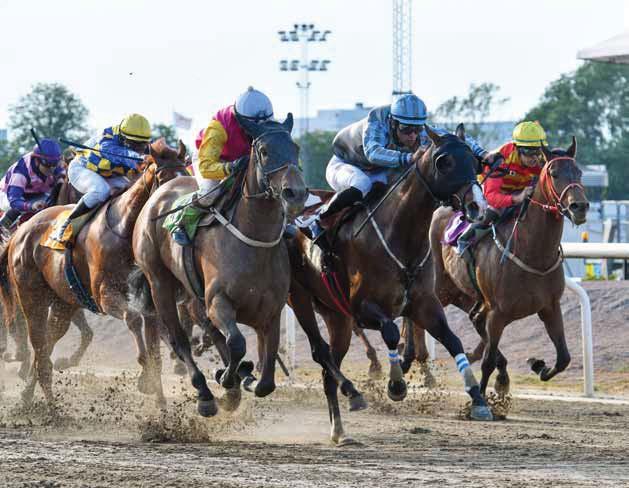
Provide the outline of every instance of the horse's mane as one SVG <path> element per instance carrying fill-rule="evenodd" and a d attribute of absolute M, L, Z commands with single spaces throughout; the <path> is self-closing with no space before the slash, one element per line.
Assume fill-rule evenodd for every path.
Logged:
<path fill-rule="evenodd" d="M 162 159 L 171 160 L 177 159 L 178 155 L 178 151 L 167 144 L 165 139 L 166 138 L 162 137 L 151 143 L 151 149 L 155 154 L 158 158 Z"/>

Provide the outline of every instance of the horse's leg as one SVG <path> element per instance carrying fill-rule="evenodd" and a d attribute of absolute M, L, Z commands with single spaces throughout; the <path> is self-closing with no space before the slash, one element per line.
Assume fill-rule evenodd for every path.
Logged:
<path fill-rule="evenodd" d="M 345 355 L 348 350 L 351 341 L 353 322 L 338 312 L 321 308 L 319 310 L 327 325 L 330 338 L 330 347 L 333 360 L 339 369 Z M 353 439 L 347 436 L 343 427 L 338 400 L 337 389 L 337 382 L 328 369 L 324 368 L 322 372 L 323 385 L 328 404 L 329 414 L 331 425 L 331 440 L 335 445 L 340 446 L 346 445 L 354 443 Z"/>
<path fill-rule="evenodd" d="M 333 356 L 331 352 L 330 347 L 322 337 L 317 323 L 311 296 L 305 289 L 294 280 L 292 280 L 290 289 L 289 302 L 302 329 L 307 335 L 311 350 L 313 360 L 320 365 L 327 374 L 328 377 L 333 378 L 336 384 L 340 386 L 341 393 L 349 399 L 349 410 L 353 411 L 365 409 L 367 404 L 361 393 L 357 391 L 352 382 L 344 376 Z"/>
<path fill-rule="evenodd" d="M 475 378 L 464 351 L 461 341 L 452 331 L 449 326 L 443 309 L 439 301 L 434 295 L 423 295 L 414 299 L 409 315 L 415 324 L 418 324 L 426 330 L 437 340 L 442 344 L 454 359 L 458 370 L 463 377 L 465 390 L 472 399 L 472 404 L 471 417 L 478 420 L 492 420 L 492 414 L 481 394 L 478 383 Z"/>
<path fill-rule="evenodd" d="M 197 408 L 200 415 L 207 417 L 215 415 L 218 410 L 216 402 L 208 386 L 204 375 L 193 360 L 189 341 L 179 322 L 174 291 L 177 287 L 177 282 L 175 277 L 159 263 L 152 263 L 153 265 L 146 276 L 149 282 L 152 298 L 161 321 L 168 331 L 168 336 L 171 347 L 176 353 L 179 358 L 183 360 L 188 370 L 192 385 L 198 392 Z"/>
<path fill-rule="evenodd" d="M 187 303 L 179 303 L 177 306 L 180 323 L 189 340 L 192 340 L 192 332 L 194 324 L 193 320 L 187 308 Z M 183 363 L 172 350 L 171 352 L 171 358 L 174 360 L 173 373 L 177 375 L 182 376 L 186 374 L 186 369 Z M 196 357 L 201 356 L 195 348 L 194 353 Z"/>
<path fill-rule="evenodd" d="M 143 327 L 144 323 L 141 315 L 134 311 L 128 310 L 123 313 L 123 319 L 134 339 L 136 345 L 137 355 L 137 361 L 141 368 L 141 372 L 137 382 L 137 387 L 140 392 L 146 394 L 153 393 L 150 389 L 151 383 L 149 374 L 147 370 L 147 353 L 143 335 Z"/>
<path fill-rule="evenodd" d="M 562 315 L 559 300 L 553 302 L 550 306 L 540 311 L 538 315 L 544 324 L 548 334 L 556 349 L 556 359 L 555 366 L 551 368 L 547 367 L 543 359 L 539 359 L 531 358 L 527 361 L 532 370 L 538 375 L 542 381 L 547 381 L 566 369 L 569 364 L 571 359 L 566 342 Z"/>
<path fill-rule="evenodd" d="M 401 360 L 398 351 L 398 346 L 400 338 L 400 334 L 397 326 L 390 317 L 387 316 L 377 304 L 364 300 L 361 305 L 360 309 L 359 324 L 361 327 L 374 329 L 380 331 L 383 339 L 389 351 L 390 371 L 389 376 L 388 391 L 387 391 L 389 398 L 395 401 L 401 401 L 407 396 L 407 390 L 406 383 L 403 377 L 403 371 L 401 365 Z"/>
<path fill-rule="evenodd" d="M 226 342 L 229 352 L 229 359 L 227 367 L 220 378 L 220 382 L 223 387 L 227 389 L 231 389 L 238 386 L 239 379 L 236 373 L 239 365 L 246 352 L 246 342 L 244 337 L 237 326 L 236 319 L 236 312 L 230 300 L 224 294 L 220 293 L 216 295 L 208 306 L 207 315 L 211 321 L 226 337 Z"/>
<path fill-rule="evenodd" d="M 414 342 L 415 350 L 414 359 L 418 360 L 420 371 L 424 378 L 424 386 L 429 389 L 436 388 L 437 382 L 430 368 L 430 356 L 426 344 L 426 331 L 422 326 L 413 322 L 409 319 L 405 318 L 405 322 L 409 322 L 411 328 L 413 341 Z"/>
<path fill-rule="evenodd" d="M 62 370 L 78 366 L 87 349 L 93 340 L 93 332 L 88 323 L 83 310 L 79 309 L 72 318 L 71 322 L 80 330 L 80 344 L 76 351 L 68 358 L 59 358 L 55 361 L 54 366 L 55 370 Z"/>
<path fill-rule="evenodd" d="M 489 380 L 497 365 L 498 351 L 499 344 L 504 328 L 508 323 L 507 319 L 501 315 L 495 310 L 488 310 L 486 317 L 486 326 L 487 344 L 485 348 L 481 365 L 482 371 L 482 375 L 480 387 L 482 395 L 486 396 L 486 390 Z"/>
<path fill-rule="evenodd" d="M 274 391 L 276 387 L 275 380 L 275 367 L 279 342 L 281 316 L 279 312 L 275 317 L 272 318 L 263 331 L 257 332 L 259 348 L 259 353 L 261 352 L 259 359 L 262 365 L 260 381 L 255 381 L 251 383 L 244 382 L 243 387 L 248 391 L 253 391 L 257 397 L 263 397 L 268 395 Z"/>
<path fill-rule="evenodd" d="M 159 320 L 154 316 L 144 316 L 144 333 L 146 344 L 146 362 L 145 369 L 148 379 L 150 385 L 148 389 L 156 393 L 156 400 L 159 406 L 163 407 L 167 406 L 164 394 L 161 375 L 162 371 L 162 364 L 160 346 L 160 339 Z"/>
<path fill-rule="evenodd" d="M 382 368 L 381 364 L 378 359 L 377 353 L 374 347 L 370 343 L 364 331 L 355 325 L 353 329 L 354 334 L 361 339 L 365 347 L 367 357 L 370 361 L 370 365 L 369 367 L 368 374 L 371 379 L 377 380 L 382 378 Z"/>
<path fill-rule="evenodd" d="M 12 336 L 16 346 L 15 361 L 22 362 L 18 371 L 18 375 L 23 381 L 28 378 L 31 366 L 31 354 L 28 342 L 28 330 L 26 320 L 23 314 L 20 310 L 17 310 L 16 316 L 13 322 L 12 332 Z"/>

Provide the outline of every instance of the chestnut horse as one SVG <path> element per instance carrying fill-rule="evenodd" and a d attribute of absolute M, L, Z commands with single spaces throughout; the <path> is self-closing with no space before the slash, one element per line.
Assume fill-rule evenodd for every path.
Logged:
<path fill-rule="evenodd" d="M 228 354 L 227 369 L 221 373 L 220 384 L 230 392 L 239 388 L 238 367 L 246 351 L 246 342 L 236 323 L 245 323 L 255 329 L 264 354 L 260 381 L 248 387 L 258 396 L 269 395 L 275 388 L 274 375 L 280 328 L 280 314 L 288 296 L 290 269 L 286 247 L 282 239 L 287 217 L 301 211 L 307 196 L 307 190 L 298 164 L 298 148 L 290 136 L 293 121 L 290 113 L 285 123 L 269 122 L 258 124 L 244 120 L 243 127 L 253 140 L 248 167 L 243 182 L 242 195 L 237 203 L 231 221 L 198 228 L 194 243 L 195 268 L 203 288 L 204 314 L 225 337 Z M 171 347 L 185 364 L 193 386 L 198 392 L 198 411 L 203 416 L 213 416 L 218 410 L 216 402 L 192 356 L 189 340 L 182 328 L 177 312 L 177 293 L 185 291 L 188 297 L 196 296 L 183 263 L 183 248 L 174 242 L 158 217 L 171 209 L 177 199 L 196 190 L 195 178 L 178 178 L 167 184 L 153 195 L 141 213 L 134 231 L 133 240 L 134 256 L 147 281 L 136 280 L 136 290 L 146 296 L 148 282 L 151 300 L 168 331 Z"/>
<path fill-rule="evenodd" d="M 141 324 L 144 319 L 147 352 L 139 349 L 138 360 L 144 368 L 139 383 L 142 390 L 155 392 L 160 403 L 164 402 L 160 375 L 159 330 L 155 318 L 131 309 L 128 302 L 127 278 L 134 265 L 131 249 L 131 235 L 138 215 L 152 192 L 163 182 L 185 172 L 185 147 L 180 143 L 179 152 L 168 147 L 161 139 L 151 145 L 144 171 L 129 189 L 100 208 L 74 239 L 72 254 L 75 268 L 83 285 L 103 313 L 124 320 L 129 324 Z M 22 395 L 24 402 L 30 402 L 38 381 L 49 404 L 53 404 L 51 353 L 56 343 L 67 331 L 72 315 L 82 306 L 69 286 L 64 274 L 65 253 L 42 246 L 40 242 L 57 216 L 69 207 L 56 206 L 41 211 L 18 229 L 8 242 L 3 243 L 0 253 L 0 281 L 5 312 L 14 310 L 16 297 L 27 321 L 30 341 L 35 354 L 31 378 Z"/>
<path fill-rule="evenodd" d="M 379 330 L 389 350 L 390 366 L 388 393 L 392 400 L 402 400 L 407 392 L 397 348 L 401 336 L 393 318 L 404 316 L 428 329 L 458 361 L 465 358 L 461 342 L 450 329 L 433 288 L 434 275 L 430 255 L 428 232 L 432 215 L 437 205 L 447 202 L 464 209 L 472 220 L 482 218 L 486 204 L 476 180 L 478 163 L 464 140 L 464 134 L 440 136 L 427 127 L 432 144 L 428 149 L 420 149 L 414 154 L 404 180 L 394 189 L 362 232 L 355 237 L 359 225 L 367 218 L 368 209 L 360 209 L 354 221 L 340 228 L 335 244 L 335 268 L 338 273 L 339 288 L 344 289 L 345 298 L 331 296 L 323 281 L 317 259 L 311 259 L 312 251 L 317 249 L 303 235 L 293 241 L 289 247 L 292 269 L 290 303 L 311 344 L 313 359 L 323 366 L 323 381 L 332 426 L 331 441 L 340 445 L 350 441 L 343 430 L 337 396 L 337 383 L 341 384 L 341 392 L 350 398 L 350 410 L 357 408 L 338 369 L 349 347 L 354 323 L 364 328 Z M 464 369 L 465 387 L 473 398 L 473 416 L 479 419 L 489 419 L 491 414 L 479 391 L 468 364 Z M 331 352 L 321 337 L 314 314 L 314 309 L 322 316 L 329 331 Z M 342 311 L 336 304 L 345 300 L 349 310 Z"/>
<path fill-rule="evenodd" d="M 506 260 L 502 258 L 504 246 L 514 229 L 514 217 L 495 226 L 495 237 L 489 236 L 477 243 L 472 250 L 476 265 L 475 269 L 480 296 L 472 283 L 466 264 L 456 253 L 454 247 L 441 244 L 441 238 L 453 211 L 443 208 L 434 215 L 430 233 L 436 273 L 436 290 L 443 305 L 452 304 L 469 313 L 475 327 L 482 339 L 479 351 L 483 353 L 481 391 L 484 396 L 491 375 L 497 366 L 499 371 L 494 389 L 501 395 L 509 391 L 509 378 L 507 372 L 507 361 L 498 348 L 503 330 L 510 322 L 538 313 L 556 349 L 556 364 L 551 369 L 541 360 L 529 360 L 530 365 L 544 382 L 566 369 L 571 359 L 566 343 L 560 301 L 564 290 L 565 280 L 561 262 L 560 244 L 563 228 L 563 217 L 568 217 L 575 226 L 584 223 L 589 205 L 581 181 L 581 171 L 575 163 L 576 139 L 573 137 L 572 145 L 566 150 L 543 151 L 546 161 L 524 217 L 517 228 L 513 254 L 509 251 Z"/>

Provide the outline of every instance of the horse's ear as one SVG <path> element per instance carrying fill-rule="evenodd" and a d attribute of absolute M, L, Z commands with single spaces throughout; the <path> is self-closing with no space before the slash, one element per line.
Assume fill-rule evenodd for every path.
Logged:
<path fill-rule="evenodd" d="M 293 114 L 289 112 L 285 120 L 282 124 L 282 125 L 287 132 L 291 133 L 293 128 L 294 121 L 293 116 Z"/>
<path fill-rule="evenodd" d="M 181 161 L 184 161 L 187 153 L 187 149 L 185 145 L 180 138 L 178 141 L 178 146 L 177 159 Z"/>
<path fill-rule="evenodd" d="M 263 130 L 262 125 L 252 121 L 241 115 L 236 112 L 236 118 L 239 124 L 244 131 L 248 135 L 253 139 L 255 139 L 262 134 Z"/>
<path fill-rule="evenodd" d="M 455 133 L 456 136 L 464 142 L 465 142 L 465 128 L 463 123 L 459 123 L 456 128 Z"/>
<path fill-rule="evenodd" d="M 572 136 L 572 142 L 571 144 L 566 151 L 567 155 L 572 158 L 575 158 L 577 153 L 577 141 L 575 136 Z"/>
<path fill-rule="evenodd" d="M 428 136 L 435 145 L 439 145 L 441 141 L 441 136 L 432 130 L 428 124 L 425 124 L 425 129 Z"/>
<path fill-rule="evenodd" d="M 544 155 L 546 161 L 550 161 L 553 157 L 551 151 L 549 150 L 548 149 L 546 145 L 542 144 L 541 148 Z"/>

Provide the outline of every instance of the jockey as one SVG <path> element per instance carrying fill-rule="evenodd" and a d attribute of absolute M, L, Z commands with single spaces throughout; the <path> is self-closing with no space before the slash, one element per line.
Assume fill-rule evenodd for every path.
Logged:
<path fill-rule="evenodd" d="M 207 127 L 198 136 L 196 142 L 198 150 L 198 160 L 194 166 L 194 173 L 199 189 L 197 193 L 200 203 L 204 203 L 203 197 L 208 196 L 219 184 L 222 180 L 246 167 L 251 149 L 251 138 L 240 125 L 239 119 L 243 118 L 260 123 L 271 119 L 273 115 L 272 101 L 263 93 L 251 87 L 239 96 L 235 103 L 223 108 L 216 113 Z M 187 245 L 191 243 L 181 221 L 172 231 L 173 238 L 179 245 Z"/>
<path fill-rule="evenodd" d="M 64 233 L 71 220 L 85 214 L 108 199 L 113 191 L 127 188 L 129 183 L 128 177 L 137 173 L 137 161 L 148 151 L 148 145 L 151 135 L 151 128 L 147 119 L 140 114 L 130 114 L 123 119 L 120 124 L 104 129 L 101 134 L 88 140 L 85 145 L 93 149 L 86 150 L 80 149 L 76 151 L 76 155 L 68 167 L 68 177 L 71 184 L 83 195 L 67 219 L 50 237 L 61 242 Z"/>
<path fill-rule="evenodd" d="M 323 231 L 319 224 L 319 219 L 328 217 L 361 200 L 370 192 L 374 183 L 386 184 L 391 170 L 402 169 L 410 164 L 412 153 L 420 147 L 428 146 L 431 142 L 424 128 L 427 116 L 426 104 L 414 94 L 406 94 L 399 97 L 393 104 L 372 109 L 367 117 L 344 128 L 336 136 L 333 142 L 333 155 L 326 168 L 326 181 L 337 192 L 309 226 L 312 240 L 318 244 Z M 490 154 L 468 136 L 467 142 L 476 156 L 484 160 Z M 435 128 L 437 134 L 447 134 L 446 130 Z"/>
<path fill-rule="evenodd" d="M 545 131 L 539 122 L 525 121 L 515 125 L 512 136 L 512 141 L 504 144 L 493 154 L 497 167 L 486 170 L 486 179 L 483 186 L 484 194 L 489 206 L 483 221 L 472 225 L 458 239 L 457 254 L 463 254 L 469 245 L 469 241 L 474 236 L 476 229 L 486 229 L 501 216 L 506 208 L 520 205 L 533 194 L 534 188 L 532 184 L 535 178 L 539 177 L 544 161 L 542 147 L 547 145 Z"/>
<path fill-rule="evenodd" d="M 44 138 L 34 147 L 32 151 L 24 155 L 9 168 L 0 185 L 0 209 L 5 212 L 0 222 L 0 226 L 9 229 L 20 216 L 25 213 L 35 213 L 54 203 L 50 198 L 59 192 L 52 190 L 62 183 L 65 176 L 65 170 L 63 165 L 59 164 L 62 157 L 61 149 L 56 140 Z"/>

